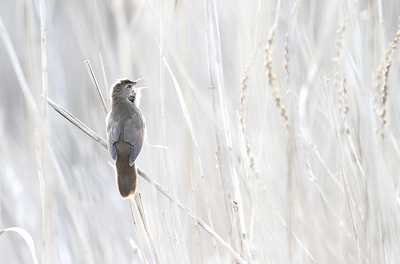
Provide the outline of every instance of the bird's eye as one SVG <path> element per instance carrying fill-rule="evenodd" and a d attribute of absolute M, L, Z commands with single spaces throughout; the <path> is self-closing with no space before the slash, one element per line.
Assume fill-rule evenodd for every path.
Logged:
<path fill-rule="evenodd" d="M 126 88 L 130 88 L 134 85 L 130 84 L 126 86 L 128 87 Z"/>

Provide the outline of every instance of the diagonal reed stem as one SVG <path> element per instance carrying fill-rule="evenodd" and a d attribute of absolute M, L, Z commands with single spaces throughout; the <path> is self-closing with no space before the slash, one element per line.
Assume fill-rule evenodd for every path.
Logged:
<path fill-rule="evenodd" d="M 106 116 L 108 112 L 108 111 L 107 107 L 101 92 L 96 78 L 91 67 L 89 60 L 85 60 L 85 64 L 89 74 L 91 78 L 92 83 L 100 100 L 102 107 L 102 108 L 104 112 Z"/>

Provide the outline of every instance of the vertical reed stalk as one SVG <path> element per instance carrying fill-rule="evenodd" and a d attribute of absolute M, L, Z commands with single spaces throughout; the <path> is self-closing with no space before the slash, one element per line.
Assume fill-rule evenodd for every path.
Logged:
<path fill-rule="evenodd" d="M 145 264 L 147 263 L 146 260 L 143 248 L 142 242 L 140 236 L 139 230 L 137 224 L 137 222 L 135 216 L 133 205 L 132 199 L 129 199 L 129 201 L 131 212 L 132 218 L 135 228 L 135 229 L 137 236 L 140 247 L 141 252 L 144 263 Z"/>

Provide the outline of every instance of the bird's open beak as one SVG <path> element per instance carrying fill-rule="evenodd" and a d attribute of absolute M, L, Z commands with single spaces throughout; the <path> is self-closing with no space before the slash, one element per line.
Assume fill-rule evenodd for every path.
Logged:
<path fill-rule="evenodd" d="M 137 90 L 146 89 L 149 87 L 136 87 L 133 89 Z"/>
<path fill-rule="evenodd" d="M 134 81 L 134 85 L 135 84 L 142 80 L 143 79 L 145 78 L 143 77 L 141 78 L 140 78 Z"/>
<path fill-rule="evenodd" d="M 147 87 L 134 87 L 134 90 L 139 90 L 149 88 Z M 134 81 L 134 85 L 135 85 L 140 81 L 145 78 L 143 77 L 141 78 L 140 78 Z"/>

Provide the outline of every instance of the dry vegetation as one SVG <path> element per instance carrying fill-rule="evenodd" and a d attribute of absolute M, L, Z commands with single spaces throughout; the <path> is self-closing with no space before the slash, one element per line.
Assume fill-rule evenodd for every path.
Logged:
<path fill-rule="evenodd" d="M 108 0 L 104 1 L 0 0 L 0 169 L 0 263 L 206 263 L 400 263 L 400 103 L 399 1 L 363 0 L 218 1 L 214 0 L 196 1 Z M 119 78 L 145 78 L 141 85 L 150 87 L 142 93 L 141 109 L 146 118 L 148 145 L 144 146 L 137 162 L 143 177 L 139 179 L 139 195 L 130 204 L 120 198 L 115 182 L 113 164 L 105 148 L 105 108 L 99 101 L 84 60 L 89 60 L 106 103 L 110 84 Z"/>

